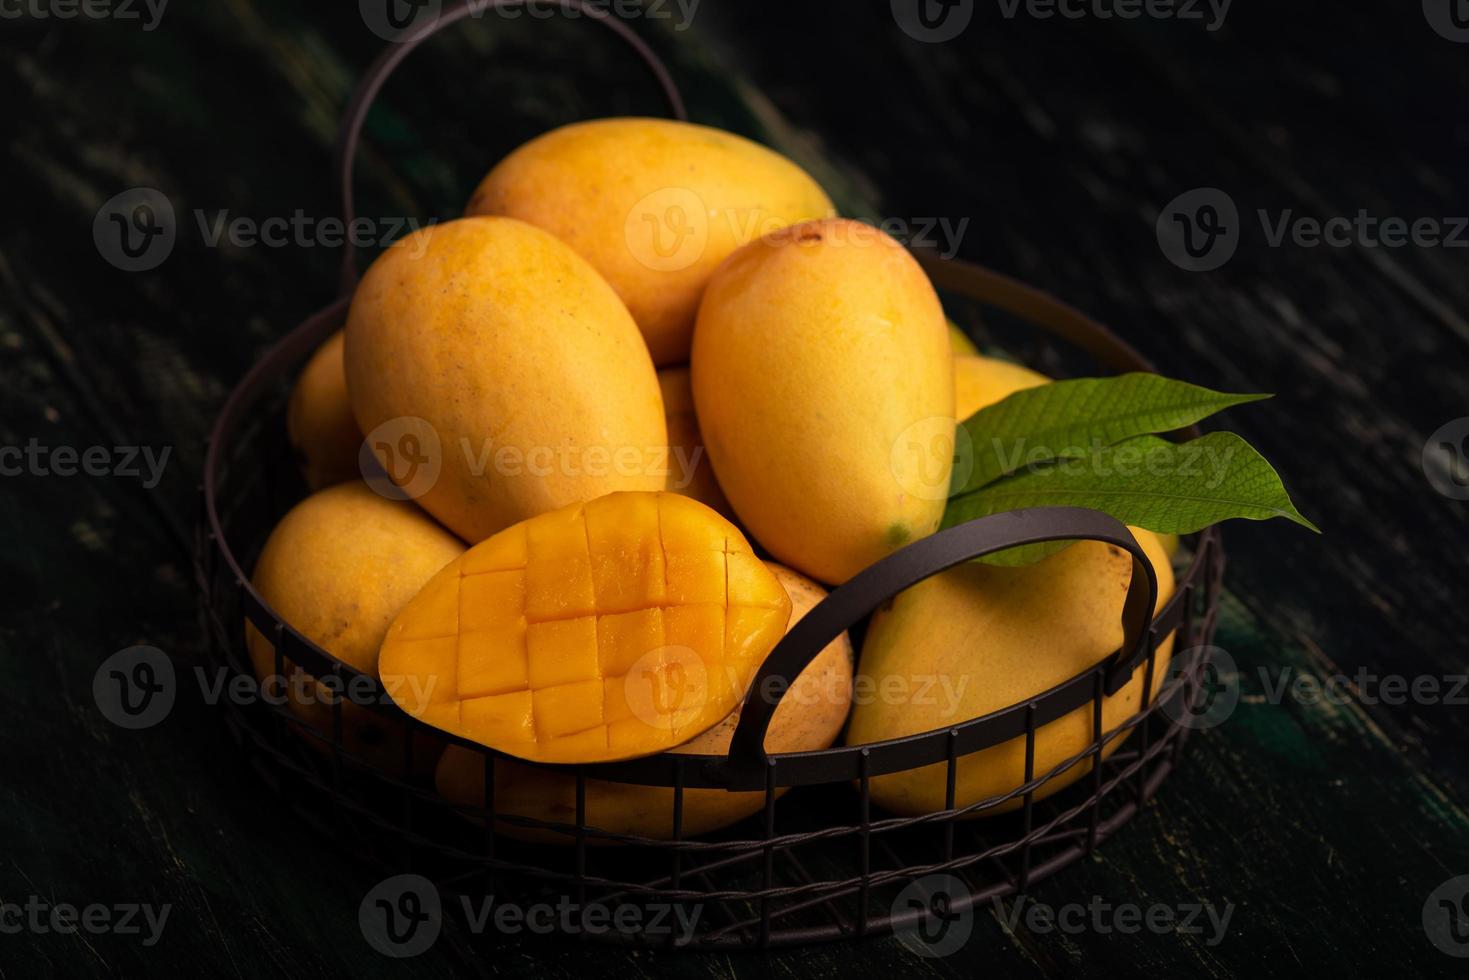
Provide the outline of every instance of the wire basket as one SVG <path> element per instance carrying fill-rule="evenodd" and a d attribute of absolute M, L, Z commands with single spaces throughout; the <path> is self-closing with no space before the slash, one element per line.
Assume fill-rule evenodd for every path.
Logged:
<path fill-rule="evenodd" d="M 252 769 L 278 793 L 294 819 L 387 870 L 422 874 L 443 895 L 528 903 L 568 900 L 577 908 L 635 909 L 639 924 L 674 907 L 699 910 L 696 927 L 680 933 L 614 929 L 580 935 L 622 943 L 714 948 L 773 947 L 864 936 L 919 926 L 932 909 L 903 897 L 944 875 L 961 884 L 947 896 L 949 914 L 1019 893 L 1089 853 L 1133 816 L 1179 761 L 1208 666 L 1225 558 L 1216 527 L 1197 535 L 1173 597 L 1150 619 L 1158 589 L 1155 571 L 1126 526 L 1094 510 L 1052 508 L 995 515 L 931 535 L 892 554 L 833 591 L 792 628 L 762 665 L 750 691 L 782 691 L 829 642 L 900 591 L 955 564 L 1010 547 L 1050 540 L 1097 540 L 1129 553 L 1135 565 L 1123 611 L 1124 644 L 1113 656 L 1034 698 L 946 729 L 878 743 L 767 755 L 763 738 L 780 697 L 749 696 L 726 756 L 663 754 L 624 762 L 577 766 L 535 766 L 563 781 L 574 804 L 566 821 L 541 820 L 496 807 L 495 752 L 425 727 L 393 706 L 379 685 L 310 642 L 277 617 L 249 585 L 248 573 L 270 528 L 304 493 L 284 441 L 283 404 L 296 368 L 343 323 L 357 270 L 350 245 L 343 266 L 343 298 L 305 321 L 265 354 L 231 394 L 210 434 L 195 545 L 206 661 L 217 670 L 254 679 L 243 630 L 247 619 L 274 646 L 277 676 L 290 662 L 343 692 L 319 726 L 277 702 L 222 699 L 219 708 Z M 976 265 L 919 254 L 938 290 L 1002 311 L 1070 344 L 1113 371 L 1151 370 L 1147 361 L 1105 328 L 1039 291 Z M 588 788 L 608 784 L 664 788 L 671 830 L 666 839 L 607 831 L 587 822 Z M 469 15 L 471 4 L 445 9 L 431 27 L 385 50 L 360 85 L 345 116 L 339 146 L 345 218 L 352 221 L 351 164 L 366 113 L 387 75 L 428 35 Z M 1003 795 L 955 807 L 958 760 L 1013 740 L 1024 740 L 1024 783 Z M 918 816 L 885 816 L 871 804 L 872 779 L 927 766 L 946 767 L 946 806 Z M 483 805 L 450 804 L 423 777 L 425 748 L 447 742 L 479 754 L 486 791 Z M 686 804 L 694 791 L 753 794 L 752 817 L 695 840 L 685 833 Z M 1090 706 L 1091 740 L 1081 752 L 1046 771 L 1036 771 L 1037 732 L 1046 724 Z M 402 742 L 385 748 L 403 764 L 387 766 L 344 735 L 343 700 L 376 714 Z M 627 27 L 598 9 L 567 0 L 563 5 L 613 29 L 650 65 L 678 118 L 685 118 L 680 97 L 663 65 Z M 1121 724 L 1103 729 L 1103 704 L 1142 670 L 1140 710 Z M 1160 645 L 1171 638 L 1175 647 L 1164 678 L 1158 678 Z M 1076 784 L 1051 796 L 1046 784 L 1064 778 Z"/>

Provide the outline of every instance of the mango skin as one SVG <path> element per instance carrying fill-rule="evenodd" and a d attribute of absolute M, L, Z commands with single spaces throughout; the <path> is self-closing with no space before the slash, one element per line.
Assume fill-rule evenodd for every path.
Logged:
<path fill-rule="evenodd" d="M 670 451 L 666 489 L 692 497 L 732 520 L 735 515 L 717 480 L 705 448 L 693 401 L 690 371 L 686 366 L 660 368 L 658 377 L 664 405 Z"/>
<path fill-rule="evenodd" d="M 949 727 L 1022 702 L 1065 681 L 1109 656 L 1122 642 L 1121 610 L 1132 570 L 1129 554 L 1099 542 L 1082 541 L 1033 565 L 1016 568 L 967 563 L 926 580 L 905 591 L 872 617 L 858 668 L 858 694 L 845 740 L 851 746 Z M 1024 784 L 1024 737 L 958 759 L 955 807 L 1006 794 Z M 946 765 L 938 764 L 872 779 L 872 800 L 885 809 L 906 816 L 945 809 Z M 1090 703 L 1037 730 L 1034 770 L 1037 778 L 1091 745 L 1093 710 Z M 1109 732 L 1139 710 L 1145 667 L 1139 667 L 1128 684 L 1103 704 L 1103 732 Z M 1155 534 L 1132 528 L 1158 573 L 1160 606 L 1172 595 L 1175 580 L 1165 552 Z M 1035 793 L 1036 800 L 1047 798 L 1091 772 L 1088 758 L 1048 781 Z M 1153 677 L 1153 696 L 1164 682 L 1175 638 L 1171 636 L 1160 646 Z M 982 815 L 1010 811 L 1023 804 L 1019 797 Z M 1125 741 L 1125 733 L 1106 744 L 1104 758 Z"/>
<path fill-rule="evenodd" d="M 519 221 L 492 217 L 462 219 L 424 228 L 393 245 L 372 264 L 354 295 L 346 328 L 345 365 L 355 418 L 372 443 L 396 441 L 404 418 L 421 418 L 429 430 L 417 433 L 442 464 L 436 479 L 424 490 L 408 471 L 386 468 L 404 481 L 422 507 L 466 541 L 475 543 L 523 519 L 619 490 L 659 490 L 666 480 L 666 430 L 656 374 L 635 323 L 613 291 L 591 266 L 550 234 Z"/>
<path fill-rule="evenodd" d="M 326 340 L 306 363 L 292 391 L 287 408 L 287 426 L 288 438 L 307 486 L 313 491 L 360 477 L 358 454 L 363 440 L 348 397 L 343 356 L 344 334 L 340 330 Z"/>
<path fill-rule="evenodd" d="M 947 323 L 950 333 L 952 351 L 956 358 L 960 356 L 971 356 L 980 354 L 978 348 L 965 332 L 953 320 L 948 320 Z"/>
<path fill-rule="evenodd" d="M 774 711 L 764 744 L 771 753 L 818 750 L 834 745 L 846 721 L 852 694 L 853 646 L 846 632 L 821 651 L 801 673 Z M 610 833 L 665 839 L 672 838 L 672 789 L 614 783 L 595 779 L 586 783 L 586 822 Z M 502 758 L 495 760 L 496 807 L 501 813 L 572 825 L 576 819 L 574 777 Z M 764 793 L 695 789 L 685 791 L 682 825 L 683 836 L 700 836 L 726 827 L 759 812 L 764 803 Z M 484 806 L 484 763 L 481 753 L 450 745 L 440 759 L 434 780 L 441 796 L 458 806 Z M 785 587 L 792 601 L 791 627 L 827 594 L 818 584 L 781 565 L 765 563 Z M 726 754 L 742 709 L 736 708 L 718 725 L 670 751 L 685 754 Z M 534 842 L 572 844 L 571 835 L 502 822 L 496 829 L 512 838 Z"/>
<path fill-rule="evenodd" d="M 813 179 L 791 161 L 763 146 L 719 129 L 670 120 L 646 118 L 613 118 L 570 124 L 536 138 L 511 153 L 488 174 L 470 200 L 465 213 L 503 215 L 526 221 L 553 233 L 590 262 L 615 289 L 639 324 L 655 362 L 661 366 L 687 361 L 697 305 L 708 277 L 728 254 L 759 235 L 809 219 L 835 214 L 831 201 Z"/>
<path fill-rule="evenodd" d="M 1016 392 L 1050 383 L 1050 378 L 1025 366 L 987 356 L 961 356 L 954 357 L 956 418 L 962 422 L 981 409 L 998 402 Z"/>
<path fill-rule="evenodd" d="M 938 298 L 922 269 L 900 244 L 873 227 L 841 219 L 805 223 L 768 236 L 732 254 L 711 280 L 700 308 L 691 361 L 694 398 L 707 450 L 725 493 L 743 524 L 775 558 L 825 583 L 837 584 L 901 546 L 937 529 L 947 495 L 954 440 L 953 372 L 949 333 Z"/>
<path fill-rule="evenodd" d="M 361 482 L 340 484 L 318 492 L 292 508 L 270 534 L 252 573 L 252 584 L 263 600 L 297 631 L 345 663 L 370 676 L 377 676 L 378 649 L 391 621 L 432 576 L 464 552 L 463 544 L 409 503 L 385 499 Z M 342 705 L 345 748 L 388 771 L 402 770 L 403 730 L 372 711 L 349 701 Z M 296 665 L 286 662 L 290 710 L 320 732 L 330 735 L 332 727 L 331 695 Z M 274 648 L 252 624 L 246 623 L 247 645 L 255 675 L 262 680 L 275 674 Z M 441 743 L 426 734 L 415 745 L 415 760 L 431 767 Z M 308 738 L 309 744 L 321 748 L 322 742 Z"/>

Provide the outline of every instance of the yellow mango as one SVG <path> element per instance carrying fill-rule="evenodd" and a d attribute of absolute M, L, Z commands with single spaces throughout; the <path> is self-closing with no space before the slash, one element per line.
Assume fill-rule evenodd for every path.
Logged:
<path fill-rule="evenodd" d="M 951 320 L 946 320 L 950 334 L 952 353 L 956 356 L 971 356 L 979 354 L 978 348 L 965 332 L 955 323 Z"/>
<path fill-rule="evenodd" d="M 1047 384 L 1051 379 L 1022 365 L 987 356 L 955 356 L 954 362 L 956 416 L 961 422 L 981 409 L 990 406 L 1019 391 Z"/>
<path fill-rule="evenodd" d="M 358 456 L 362 441 L 347 392 L 343 352 L 344 334 L 340 330 L 325 341 L 307 362 L 292 391 L 287 408 L 287 429 L 289 441 L 308 487 L 314 490 L 361 477 Z"/>
<path fill-rule="evenodd" d="M 825 648 L 799 674 L 773 713 L 764 744 L 770 753 L 820 750 L 834 744 L 845 723 L 851 699 L 853 648 L 845 632 Z M 586 823 L 610 833 L 665 839 L 673 837 L 673 790 L 665 788 L 624 784 L 592 779 L 585 784 Z M 501 758 L 495 761 L 495 807 L 500 813 L 565 824 L 576 823 L 575 777 Z M 764 806 L 763 792 L 732 792 L 716 789 L 691 789 L 684 792 L 681 831 L 684 836 L 698 836 L 726 827 L 758 812 Z M 454 804 L 469 807 L 484 806 L 484 758 L 479 752 L 451 745 L 440 758 L 435 777 L 439 794 Z M 827 594 L 818 584 L 781 565 L 766 563 L 787 591 L 792 603 L 791 628 Z M 670 751 L 683 754 L 720 755 L 727 753 L 742 707 L 737 707 L 720 724 Z M 571 835 L 519 826 L 506 822 L 496 828 L 510 836 L 525 840 L 567 844 L 575 840 Z"/>
<path fill-rule="evenodd" d="M 660 490 L 666 479 L 666 432 L 657 379 L 645 346 L 624 305 L 590 265 L 550 234 L 519 221 L 492 217 L 463 219 L 427 227 L 395 243 L 372 264 L 354 295 L 346 328 L 345 365 L 355 417 L 391 478 L 433 515 L 467 542 L 477 542 L 523 519 L 618 490 Z"/>
<path fill-rule="evenodd" d="M 658 375 L 665 412 L 668 433 L 669 453 L 667 489 L 699 500 L 727 517 L 733 517 L 733 512 L 718 483 L 704 446 L 693 401 L 689 368 L 682 366 L 660 369 Z"/>
<path fill-rule="evenodd" d="M 872 618 L 862 649 L 847 743 L 856 745 L 946 728 L 1028 700 L 1109 657 L 1124 642 L 1121 615 L 1132 566 L 1130 554 L 1100 542 L 1082 541 L 1033 565 L 1009 568 L 970 562 L 936 575 L 903 592 Z M 1007 793 L 1024 784 L 1024 737 L 959 758 L 956 776 L 956 808 Z M 947 767 L 939 764 L 873 778 L 872 800 L 891 812 L 908 815 L 944 810 Z M 1086 749 L 1092 742 L 1093 709 L 1090 703 L 1038 729 L 1033 770 L 1038 777 Z M 1127 684 L 1103 704 L 1103 732 L 1111 731 L 1140 709 L 1145 670 L 1140 667 Z M 1165 551 L 1152 533 L 1132 528 L 1159 576 L 1159 607 L 1172 595 L 1175 581 Z M 1043 799 L 1090 773 L 1089 758 L 1048 781 L 1034 796 Z M 1160 647 L 1153 678 L 1154 696 L 1165 677 L 1173 646 L 1172 635 Z M 1019 797 L 987 813 L 1009 811 L 1022 804 Z M 1110 756 L 1126 735 L 1110 740 L 1104 754 Z"/>
<path fill-rule="evenodd" d="M 360 481 L 340 484 L 314 494 L 291 509 L 270 534 L 253 571 L 252 584 L 263 600 L 294 629 L 345 663 L 372 677 L 378 674 L 378 650 L 392 620 L 429 578 L 464 553 L 464 545 L 409 503 L 385 499 Z M 387 769 L 402 767 L 403 737 L 400 726 L 384 722 L 381 715 L 347 700 L 342 706 L 345 748 Z M 288 660 L 285 666 L 289 709 L 327 736 L 332 730 L 333 693 Z M 247 645 L 256 676 L 263 681 L 276 675 L 274 647 L 252 624 L 247 624 Z M 431 764 L 439 742 L 427 736 L 415 749 L 415 759 Z M 265 691 L 279 695 L 282 684 L 278 677 Z"/>
<path fill-rule="evenodd" d="M 592 762 L 630 758 L 665 750 L 713 726 L 740 702 L 759 664 L 785 631 L 791 600 L 734 525 L 698 501 L 672 493 L 616 493 L 528 519 L 482 542 L 434 577 L 394 620 L 380 649 L 380 674 L 401 708 L 435 727 L 533 762 Z"/>
<path fill-rule="evenodd" d="M 741 522 L 775 558 L 823 582 L 839 584 L 893 550 L 937 529 L 947 496 L 954 441 L 953 371 L 949 337 L 940 303 L 924 272 L 903 246 L 879 230 L 857 222 L 837 219 L 807 223 L 766 236 L 731 255 L 710 282 L 700 309 L 691 362 L 694 398 L 707 450 L 724 491 Z"/>
<path fill-rule="evenodd" d="M 469 202 L 466 213 L 503 215 L 525 221 L 552 232 L 590 262 L 618 292 L 637 322 L 658 365 L 686 362 L 698 301 L 710 274 L 729 253 L 760 235 L 805 220 L 834 214 L 832 203 L 816 182 L 791 161 L 763 146 L 725 131 L 689 123 L 653 118 L 609 118 L 567 125 L 531 140 L 502 160 L 483 180 Z"/>

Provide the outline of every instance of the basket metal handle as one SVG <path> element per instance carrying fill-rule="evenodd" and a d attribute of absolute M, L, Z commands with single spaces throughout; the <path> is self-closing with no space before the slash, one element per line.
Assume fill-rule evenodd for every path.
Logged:
<path fill-rule="evenodd" d="M 757 672 L 735 730 L 723 768 L 728 775 L 761 773 L 767 765 L 764 738 L 776 708 L 796 677 L 833 640 L 889 598 L 931 576 L 966 561 L 1018 546 L 1063 540 L 1094 540 L 1122 548 L 1132 556 L 1134 566 L 1122 614 L 1124 641 L 1106 669 L 1105 692 L 1113 695 L 1125 685 L 1148 652 L 1149 628 L 1158 593 L 1157 575 L 1149 558 L 1125 524 L 1102 512 L 1083 508 L 1059 507 L 1018 510 L 975 519 L 916 541 L 863 570 L 812 608 L 771 651 Z"/>
<path fill-rule="evenodd" d="M 335 142 L 334 163 L 342 204 L 341 212 L 345 225 L 350 228 L 356 218 L 353 183 L 357 150 L 367 116 L 385 82 L 402 62 L 422 43 L 446 28 L 472 16 L 477 17 L 490 10 L 524 7 L 529 0 L 460 0 L 411 30 L 380 53 L 359 82 L 343 115 Z M 581 0 L 557 0 L 561 9 L 603 25 L 630 46 L 654 76 L 667 99 L 673 117 L 686 122 L 687 113 L 680 93 L 664 63 L 634 31 L 601 5 L 590 4 Z M 341 294 L 346 295 L 354 289 L 359 277 L 356 245 L 349 234 L 345 239 L 339 278 Z"/>

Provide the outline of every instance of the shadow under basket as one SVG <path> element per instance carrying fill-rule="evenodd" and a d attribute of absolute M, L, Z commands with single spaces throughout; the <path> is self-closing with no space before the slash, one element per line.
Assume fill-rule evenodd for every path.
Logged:
<path fill-rule="evenodd" d="M 950 913 L 1020 892 L 1089 854 L 1138 812 L 1179 762 L 1194 708 L 1202 697 L 1225 562 L 1217 527 L 1192 537 L 1173 597 L 1150 619 L 1158 583 L 1144 552 L 1122 524 L 1099 512 L 1061 507 L 994 515 L 916 541 L 854 577 L 811 610 L 767 658 L 750 690 L 782 690 L 828 642 L 906 587 L 963 561 L 1020 544 L 1051 540 L 1101 540 L 1131 554 L 1135 568 L 1123 612 L 1124 644 L 1115 655 L 1035 698 L 943 730 L 867 745 L 767 756 L 762 744 L 776 701 L 754 697 L 745 705 L 727 756 L 664 754 L 619 763 L 551 767 L 575 788 L 566 822 L 542 821 L 497 810 L 493 790 L 481 806 L 451 805 L 424 776 L 424 727 L 394 706 L 378 684 L 327 654 L 283 623 L 250 587 L 247 574 L 274 522 L 305 494 L 285 444 L 284 402 L 299 365 L 346 319 L 346 298 L 302 323 L 267 353 L 231 394 L 210 436 L 195 545 L 206 667 L 254 679 L 243 632 L 247 619 L 275 646 L 277 675 L 288 661 L 349 691 L 359 710 L 376 713 L 392 745 L 377 745 L 370 762 L 345 732 L 340 698 L 322 730 L 273 700 L 220 700 L 219 709 L 250 767 L 277 793 L 289 820 L 391 874 L 412 872 L 434 883 L 445 909 L 484 903 L 608 908 L 603 922 L 637 922 L 645 928 L 572 931 L 587 940 L 705 949 L 786 946 L 879 934 L 920 925 L 930 910 L 907 897 L 948 875 Z M 1148 362 L 1105 328 L 1045 294 L 976 265 L 918 254 L 939 292 L 1004 314 L 1079 349 L 1101 369 L 1150 371 Z M 668 788 L 670 840 L 609 833 L 587 822 L 590 780 Z M 1003 796 L 954 807 L 956 772 L 961 757 L 1019 738 L 1025 746 L 1024 783 Z M 918 816 L 891 816 L 872 806 L 872 779 L 925 766 L 947 767 L 946 808 Z M 687 794 L 695 789 L 759 794 L 754 815 L 722 831 L 691 840 L 683 831 Z M 1035 771 L 1037 731 L 1052 720 L 1090 710 L 1091 744 L 1051 771 Z M 339 138 L 345 190 L 362 122 L 383 79 L 423 37 L 387 50 L 358 89 Z M 1103 730 L 1103 700 L 1142 671 L 1139 712 L 1114 729 Z M 674 115 L 683 118 L 682 104 L 662 67 L 640 42 L 631 41 L 667 90 Z M 697 915 L 692 929 L 651 929 L 675 908 Z M 478 755 L 491 788 L 496 752 L 434 732 Z M 1174 653 L 1165 667 L 1159 663 L 1159 645 L 1172 636 Z M 355 278 L 349 253 L 342 282 L 347 293 Z M 463 17 L 448 7 L 435 29 Z M 562 844 L 525 843 L 527 833 Z M 1053 779 L 1074 783 L 1051 795 Z M 625 24 L 606 24 L 629 41 Z M 402 765 L 381 766 L 384 751 Z"/>

